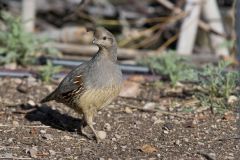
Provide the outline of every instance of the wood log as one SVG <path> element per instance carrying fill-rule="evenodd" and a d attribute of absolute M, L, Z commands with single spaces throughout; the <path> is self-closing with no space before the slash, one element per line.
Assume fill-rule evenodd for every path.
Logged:
<path fill-rule="evenodd" d="M 55 48 L 59 50 L 69 57 L 72 56 L 76 57 L 77 55 L 82 56 L 87 56 L 91 57 L 92 56 L 98 51 L 98 47 L 94 45 L 79 45 L 73 44 L 55 43 L 50 43 L 44 46 L 45 47 L 51 47 Z M 137 60 L 148 57 L 149 56 L 156 56 L 162 54 L 157 51 L 153 50 L 140 50 L 123 48 L 119 48 L 118 51 L 118 55 L 119 59 L 128 60 Z M 201 63 L 216 62 L 220 59 L 218 57 L 213 54 L 206 54 L 203 53 L 199 54 L 194 54 L 190 56 L 185 56 L 191 61 L 194 63 Z"/>
<path fill-rule="evenodd" d="M 63 52 L 64 53 L 71 55 L 75 55 L 80 54 L 83 56 L 92 56 L 98 51 L 98 47 L 94 45 L 81 45 L 62 43 L 51 43 L 44 47 L 52 47 L 57 49 Z M 131 49 L 120 48 L 118 51 L 118 55 L 120 59 L 135 59 L 138 57 L 142 57 L 148 55 L 153 55 L 155 54 L 154 51 L 149 51 L 147 52 L 139 50 Z"/>
<path fill-rule="evenodd" d="M 45 38 L 56 41 L 61 42 L 69 43 L 74 42 L 79 42 L 85 44 L 89 44 L 93 39 L 91 33 L 87 32 L 85 27 L 77 26 L 79 27 L 66 27 L 62 29 L 54 29 L 38 33 L 37 36 L 41 38 Z"/>
<path fill-rule="evenodd" d="M 196 36 L 198 28 L 198 24 L 200 16 L 201 8 L 200 0 L 187 0 L 185 10 L 186 13 L 190 13 L 189 14 L 184 20 L 181 26 L 180 34 L 177 46 L 177 53 L 183 55 L 188 55 L 192 54 L 196 38 Z"/>
<path fill-rule="evenodd" d="M 22 16 L 23 24 L 25 31 L 29 32 L 33 32 L 34 31 L 35 23 L 36 6 L 36 0 L 23 0 L 22 3 Z"/>
<path fill-rule="evenodd" d="M 212 29 L 213 27 L 217 32 L 221 34 L 225 34 L 223 23 L 221 19 L 221 14 L 220 16 L 219 8 L 218 8 L 216 0 L 206 0 L 203 6 L 203 13 L 208 22 Z M 218 35 L 210 34 L 210 36 L 211 44 L 215 51 L 218 56 L 229 56 L 229 52 L 226 46 L 224 46 L 224 44 L 226 41 L 227 40 L 223 37 Z"/>

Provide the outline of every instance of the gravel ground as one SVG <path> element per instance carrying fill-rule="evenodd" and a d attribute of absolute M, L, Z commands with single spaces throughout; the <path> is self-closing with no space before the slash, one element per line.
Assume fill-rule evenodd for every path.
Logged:
<path fill-rule="evenodd" d="M 53 102 L 41 105 L 37 102 L 53 89 L 57 85 L 44 85 L 34 79 L 27 79 L 27 82 L 20 79 L 13 79 L 5 78 L 0 80 L 0 159 L 74 159 L 89 160 L 93 159 L 106 160 L 124 159 L 135 160 L 153 160 L 158 159 L 169 160 L 173 160 L 177 159 L 182 160 L 230 160 L 239 159 L 239 135 L 236 134 L 238 130 L 236 124 L 238 117 L 232 110 L 223 115 L 213 115 L 207 110 L 195 114 L 185 111 L 182 104 L 190 99 L 179 97 L 169 96 L 165 96 L 147 101 L 146 91 L 149 94 L 147 86 L 141 86 L 141 95 L 137 98 L 118 98 L 109 106 L 98 113 L 95 119 L 95 128 L 101 132 L 103 140 L 98 145 L 94 140 L 90 140 L 81 135 L 78 131 L 81 121 L 81 116 L 63 105 Z M 153 105 L 162 107 L 160 108 L 166 112 L 156 112 L 151 109 Z M 151 95 L 159 95 L 159 91 L 156 89 L 151 92 Z M 151 108 L 149 112 L 139 108 Z"/>

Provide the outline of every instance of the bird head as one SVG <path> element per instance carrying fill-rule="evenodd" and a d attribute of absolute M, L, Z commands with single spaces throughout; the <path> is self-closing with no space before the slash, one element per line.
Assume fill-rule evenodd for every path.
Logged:
<path fill-rule="evenodd" d="M 115 39 L 112 33 L 105 29 L 106 28 L 99 28 L 101 27 L 94 29 L 94 37 L 93 44 L 94 44 L 100 47 L 101 48 L 109 49 L 114 48 L 118 47 L 117 46 L 116 40 Z"/>

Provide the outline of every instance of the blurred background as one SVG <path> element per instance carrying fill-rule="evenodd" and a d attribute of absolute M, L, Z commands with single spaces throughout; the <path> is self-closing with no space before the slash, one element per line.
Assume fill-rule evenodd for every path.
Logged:
<path fill-rule="evenodd" d="M 91 34 L 86 33 L 86 27 L 92 27 L 103 26 L 113 32 L 117 39 L 119 47 L 119 58 L 124 63 L 134 64 L 144 57 L 155 55 L 156 56 L 170 51 L 174 52 L 178 55 L 188 56 L 197 63 L 206 62 L 215 62 L 220 58 L 228 59 L 234 62 L 236 55 L 236 47 L 234 47 L 236 36 L 234 29 L 235 27 L 235 10 L 233 0 L 214 0 L 210 1 L 198 0 L 181 0 L 177 1 L 171 0 L 152 0 L 140 1 L 134 0 L 126 1 L 104 0 L 95 1 L 93 0 L 54 0 L 50 1 L 44 0 L 39 1 L 33 0 L 0 0 L 1 12 L 1 30 L 19 32 L 23 31 L 32 34 L 35 40 L 40 42 L 29 44 L 29 48 L 34 49 L 29 54 L 34 57 L 39 57 L 39 54 L 48 56 L 50 52 L 45 52 L 39 53 L 39 49 L 55 49 L 61 53 L 63 59 L 82 60 L 86 60 L 98 49 L 91 45 L 92 38 Z M 14 49 L 19 55 L 8 55 L 9 58 L 4 57 L 8 62 L 21 61 L 16 57 L 25 57 L 25 53 L 14 46 L 7 48 L 9 50 Z M 6 37 L 2 36 L 0 40 L 2 45 L 10 43 Z M 25 43 L 29 37 L 26 35 L 26 40 L 19 40 Z M 16 24 L 21 26 L 10 26 Z"/>

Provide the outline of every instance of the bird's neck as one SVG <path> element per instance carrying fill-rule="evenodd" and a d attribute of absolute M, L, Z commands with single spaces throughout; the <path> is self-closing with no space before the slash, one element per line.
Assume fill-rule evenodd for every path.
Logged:
<path fill-rule="evenodd" d="M 99 47 L 99 51 L 98 52 L 99 56 L 103 57 L 108 58 L 114 62 L 117 62 L 117 47 L 115 46 L 113 46 L 109 48 L 101 47 Z"/>

